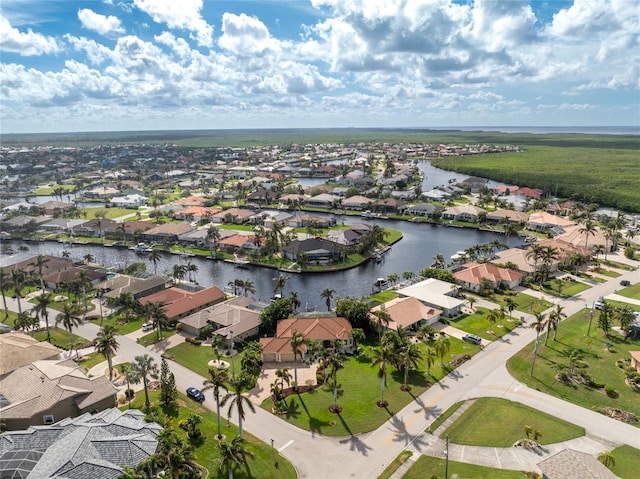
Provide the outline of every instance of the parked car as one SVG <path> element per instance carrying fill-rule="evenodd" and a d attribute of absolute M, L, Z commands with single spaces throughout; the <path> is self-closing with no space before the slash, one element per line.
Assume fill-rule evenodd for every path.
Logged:
<path fill-rule="evenodd" d="M 605 303 L 601 301 L 598 301 L 594 303 L 594 308 L 598 310 L 600 310 L 604 309 Z"/>
<path fill-rule="evenodd" d="M 461 338 L 465 341 L 473 344 L 480 345 L 481 345 L 482 339 L 478 336 L 474 334 L 466 334 Z"/>
<path fill-rule="evenodd" d="M 145 322 L 142 326 L 142 331 L 144 332 L 148 332 L 153 330 L 153 323 L 149 322 Z"/>
<path fill-rule="evenodd" d="M 630 285 L 631 284 L 629 280 L 622 280 L 621 282 L 620 280 L 620 285 L 625 287 Z"/>
<path fill-rule="evenodd" d="M 194 387 L 188 387 L 186 391 L 187 396 L 196 401 L 202 403 L 205 399 L 205 395 L 198 389 Z"/>

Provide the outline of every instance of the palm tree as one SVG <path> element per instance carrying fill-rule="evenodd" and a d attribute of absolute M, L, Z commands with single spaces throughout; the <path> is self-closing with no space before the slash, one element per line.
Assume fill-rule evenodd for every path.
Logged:
<path fill-rule="evenodd" d="M 243 295 L 248 297 L 248 293 L 254 294 L 256 293 L 256 289 L 254 283 L 249 279 L 244 280 L 244 281 L 242 289 L 243 289 Z"/>
<path fill-rule="evenodd" d="M 53 303 L 52 295 L 49 293 L 43 293 L 35 298 L 36 304 L 33 310 L 35 314 L 41 318 L 45 321 L 47 336 L 47 340 L 50 344 L 51 341 L 49 324 L 49 320 L 48 307 Z"/>
<path fill-rule="evenodd" d="M 374 322 L 377 326 L 378 331 L 380 340 L 382 336 L 383 327 L 388 326 L 391 320 L 391 317 L 387 311 L 382 306 L 376 310 L 371 312 L 372 318 L 372 322 Z"/>
<path fill-rule="evenodd" d="M 241 465 L 248 469 L 248 464 L 247 457 L 253 457 L 253 453 L 246 448 L 244 440 L 240 436 L 236 436 L 230 443 L 224 440 L 220 441 L 218 445 L 218 452 L 220 456 L 218 460 L 218 466 L 220 470 L 226 469 L 228 473 L 228 479 L 233 479 L 233 467 L 236 465 Z"/>
<path fill-rule="evenodd" d="M 189 261 L 186 266 L 186 270 L 188 275 L 189 282 L 193 282 L 193 277 L 195 277 L 191 275 L 195 275 L 198 271 L 199 269 L 197 265 L 198 264 L 193 263 Z"/>
<path fill-rule="evenodd" d="M 301 301 L 298 298 L 298 292 L 293 290 L 290 294 L 290 299 L 292 307 L 294 314 L 301 305 Z"/>
<path fill-rule="evenodd" d="M 409 391 L 412 389 L 408 385 L 408 372 L 411 367 L 417 367 L 422 357 L 421 349 L 417 343 L 409 342 L 408 344 L 404 345 L 401 351 L 399 351 L 398 358 L 399 365 L 404 369 L 404 383 L 402 387 L 402 391 Z"/>
<path fill-rule="evenodd" d="M 65 250 L 64 249 L 61 253 L 61 257 L 64 258 L 70 258 L 71 255 L 69 251 Z"/>
<path fill-rule="evenodd" d="M 533 244 L 528 250 L 526 254 L 526 259 L 533 259 L 534 263 L 534 272 L 537 273 L 538 271 L 538 264 L 539 260 L 543 257 L 543 247 L 538 244 Z"/>
<path fill-rule="evenodd" d="M 149 409 L 150 405 L 148 390 L 149 378 L 158 379 L 159 375 L 158 367 L 155 363 L 154 359 L 147 354 L 144 355 L 135 357 L 134 361 L 131 365 L 131 381 L 136 384 L 141 383 L 142 381 L 145 395 L 145 401 L 144 405 L 145 409 Z"/>
<path fill-rule="evenodd" d="M 279 289 L 281 297 L 284 293 L 283 292 L 287 282 L 290 278 L 289 276 L 285 275 L 280 275 L 276 278 L 274 278 L 275 283 L 274 288 L 274 293 L 276 293 Z"/>
<path fill-rule="evenodd" d="M 553 327 L 554 331 L 553 340 L 556 341 L 558 326 L 563 319 L 567 317 L 563 311 L 564 307 L 557 303 L 556 309 L 549 313 L 549 318 L 553 323 Z"/>
<path fill-rule="evenodd" d="M 109 379 L 112 379 L 113 368 L 112 359 L 119 346 L 119 345 L 115 337 L 116 331 L 115 327 L 111 325 L 107 325 L 99 330 L 94 341 L 95 351 L 104 356 L 108 363 L 109 375 Z"/>
<path fill-rule="evenodd" d="M 202 391 L 203 393 L 212 388 L 216 404 L 217 426 L 217 434 L 216 439 L 222 440 L 220 409 L 220 390 L 229 379 L 228 372 L 226 369 L 213 368 L 209 368 L 209 379 L 203 381 L 203 387 Z"/>
<path fill-rule="evenodd" d="M 494 332 L 492 328 L 499 318 L 499 310 L 495 309 L 493 309 L 487 312 L 487 319 L 489 323 L 489 329 L 488 333 L 493 334 L 494 334 Z"/>
<path fill-rule="evenodd" d="M 598 461 L 600 461 L 605 467 L 610 468 L 611 466 L 615 466 L 615 458 L 612 454 L 612 451 L 602 451 L 597 457 Z"/>
<path fill-rule="evenodd" d="M 424 355 L 427 368 L 427 374 L 430 374 L 430 369 L 434 364 L 437 353 L 434 347 L 430 346 L 427 346 Z"/>
<path fill-rule="evenodd" d="M 8 306 L 7 305 L 5 291 L 7 290 L 8 286 L 9 275 L 5 271 L 3 267 L 0 267 L 0 292 L 2 296 L 4 310 L 5 312 L 5 320 L 8 318 L 9 314 Z"/>
<path fill-rule="evenodd" d="M 30 265 L 34 266 L 37 269 L 41 287 L 41 290 L 44 290 L 43 273 L 43 269 L 50 260 L 45 256 L 41 254 L 39 254 L 36 259 L 35 262 Z"/>
<path fill-rule="evenodd" d="M 512 313 L 515 309 L 516 308 L 516 304 L 515 300 L 511 297 L 507 297 L 505 300 L 506 308 L 509 314 L 509 322 L 513 321 L 512 320 Z"/>
<path fill-rule="evenodd" d="M 11 272 L 11 277 L 10 281 L 14 289 L 14 293 L 17 299 L 18 311 L 20 313 L 22 312 L 21 301 L 21 296 L 23 288 L 28 284 L 28 276 L 24 269 L 18 268 L 14 268 Z"/>
<path fill-rule="evenodd" d="M 337 404 L 338 389 L 337 372 L 344 367 L 344 358 L 343 354 L 339 352 L 337 348 L 334 347 L 329 353 L 325 361 L 324 365 L 330 369 L 330 378 L 333 389 L 333 403 L 330 412 L 339 413 L 341 410 Z"/>
<path fill-rule="evenodd" d="M 529 326 L 536 331 L 536 339 L 534 344 L 534 348 L 531 368 L 530 371 L 530 376 L 533 376 L 535 362 L 537 354 L 539 341 L 539 336 L 541 332 L 545 330 L 546 324 L 546 319 L 544 314 L 539 312 L 535 312 L 535 321 Z"/>
<path fill-rule="evenodd" d="M 83 318 L 86 316 L 87 306 L 87 297 L 86 293 L 87 287 L 91 285 L 91 280 L 86 270 L 80 270 L 77 275 L 77 281 L 81 291 L 83 295 L 83 303 L 84 307 Z"/>
<path fill-rule="evenodd" d="M 162 474 L 158 474 L 153 477 L 163 477 L 169 479 L 177 479 L 199 477 L 201 468 L 195 459 L 193 447 L 178 436 L 175 430 L 171 428 L 166 428 L 158 434 L 158 442 L 159 450 L 155 453 L 155 458 L 157 462 L 157 468 L 162 470 Z"/>
<path fill-rule="evenodd" d="M 333 299 L 333 295 L 335 292 L 335 290 L 329 288 L 326 288 L 321 292 L 320 296 L 325 299 L 326 307 L 327 305 L 327 310 L 330 311 L 331 309 L 331 300 Z"/>
<path fill-rule="evenodd" d="M 69 340 L 71 344 L 72 340 L 72 329 L 82 324 L 82 320 L 80 316 L 80 312 L 77 307 L 68 302 L 64 304 L 63 309 L 56 317 L 56 325 L 60 323 L 62 324 L 64 328 L 68 331 L 69 335 Z"/>
<path fill-rule="evenodd" d="M 88 253 L 83 256 L 83 259 L 86 264 L 94 263 L 93 262 L 95 261 L 95 257 L 90 253 Z"/>
<path fill-rule="evenodd" d="M 467 301 L 469 305 L 470 310 L 473 312 L 474 310 L 474 304 L 479 300 L 474 296 L 468 296 L 467 299 Z"/>
<path fill-rule="evenodd" d="M 18 313 L 14 323 L 14 329 L 18 330 L 22 329 L 26 334 L 31 330 L 35 329 L 34 326 L 35 326 L 34 319 L 38 320 L 32 316 L 29 311 L 25 311 Z"/>
<path fill-rule="evenodd" d="M 290 342 L 290 345 L 293 351 L 294 357 L 294 389 L 297 394 L 298 390 L 297 364 L 297 359 L 298 353 L 302 357 L 303 352 L 300 347 L 306 343 L 304 336 L 300 333 L 296 331 L 293 331 Z"/>
<path fill-rule="evenodd" d="M 450 339 L 446 335 L 446 334 L 441 332 L 438 338 L 435 342 L 433 347 L 436 353 L 440 359 L 440 365 L 444 368 L 444 356 L 449 352 L 450 348 Z"/>
<path fill-rule="evenodd" d="M 247 385 L 247 380 L 243 376 L 239 376 L 236 378 L 232 378 L 229 382 L 233 391 L 226 394 L 222 400 L 221 404 L 223 407 L 230 401 L 228 412 L 228 416 L 230 419 L 233 407 L 236 409 L 238 416 L 238 421 L 239 437 L 242 438 L 243 431 L 242 424 L 245 417 L 245 405 L 251 412 L 255 413 L 255 408 L 252 402 L 246 397 L 242 395 Z"/>
<path fill-rule="evenodd" d="M 153 249 L 149 252 L 148 259 L 153 263 L 154 269 L 154 275 L 157 275 L 157 265 L 161 258 L 161 254 L 159 250 L 155 249 Z"/>
<path fill-rule="evenodd" d="M 597 227 L 595 223 L 589 218 L 587 218 L 583 225 L 578 229 L 578 232 L 585 235 L 585 242 L 584 247 L 588 249 L 588 242 L 589 236 L 595 236 L 597 231 Z"/>
<path fill-rule="evenodd" d="M 384 395 L 386 384 L 387 364 L 390 360 L 392 355 L 391 348 L 387 345 L 382 345 L 372 349 L 372 360 L 371 367 L 378 367 L 378 376 L 381 380 L 381 400 L 376 404 L 380 407 L 385 407 L 389 404 L 384 400 Z"/>
<path fill-rule="evenodd" d="M 214 226 L 210 226 L 207 230 L 207 239 L 210 245 L 211 256 L 214 257 L 214 251 L 217 247 L 218 242 L 221 238 L 219 229 Z"/>
<path fill-rule="evenodd" d="M 167 327 L 169 322 L 167 314 L 164 308 L 165 304 L 161 301 L 156 301 L 147 304 L 145 308 L 145 314 L 150 322 L 153 324 L 153 327 L 156 331 L 158 340 L 162 340 L 162 329 Z"/>
<path fill-rule="evenodd" d="M 126 362 L 119 365 L 118 369 L 120 373 L 125 379 L 127 383 L 126 395 L 129 405 L 129 409 L 131 404 L 131 395 L 129 395 L 130 386 L 130 382 L 132 370 L 130 363 Z"/>

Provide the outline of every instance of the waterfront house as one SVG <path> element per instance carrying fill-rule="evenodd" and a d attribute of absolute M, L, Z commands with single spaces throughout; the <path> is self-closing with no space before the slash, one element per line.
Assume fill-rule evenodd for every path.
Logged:
<path fill-rule="evenodd" d="M 166 288 L 168 283 L 162 276 L 155 275 L 145 278 L 139 278 L 123 274 L 119 274 L 114 277 L 100 283 L 95 288 L 104 292 L 104 297 L 108 302 L 112 302 L 118 298 L 122 293 L 130 293 L 135 300 L 153 294 Z"/>
<path fill-rule="evenodd" d="M 224 301 L 225 297 L 224 292 L 217 287 L 213 286 L 208 288 L 197 291 L 190 291 L 177 287 L 173 287 L 165 289 L 153 294 L 146 296 L 139 301 L 144 306 L 155 302 L 159 302 L 163 304 L 163 308 L 169 320 L 177 320 L 194 313 L 202 309 Z"/>
<path fill-rule="evenodd" d="M 362 211 L 360 210 L 370 209 L 371 205 L 375 202 L 375 200 L 359 195 L 355 195 L 342 200 L 342 208 L 352 210 Z"/>
<path fill-rule="evenodd" d="M 413 297 L 398 297 L 371 309 L 371 313 L 381 310 L 385 310 L 389 316 L 390 320 L 388 325 L 383 325 L 385 329 L 394 330 L 402 328 L 410 332 L 416 332 L 422 324 L 426 324 L 430 325 L 436 323 L 444 311 L 426 304 Z"/>
<path fill-rule="evenodd" d="M 442 213 L 442 218 L 451 220 L 462 221 L 473 223 L 479 222 L 479 217 L 487 211 L 474 205 L 466 204 L 463 205 L 458 205 L 445 209 Z"/>
<path fill-rule="evenodd" d="M 502 287 L 512 289 L 518 286 L 525 274 L 517 270 L 502 268 L 490 263 L 483 263 L 471 262 L 463 265 L 463 269 L 454 273 L 455 278 L 463 288 L 476 293 L 481 291 L 485 283 L 492 288 L 495 289 Z"/>
<path fill-rule="evenodd" d="M 300 215 L 289 218 L 287 222 L 287 225 L 292 228 L 304 228 L 308 226 L 313 226 L 317 228 L 327 228 L 336 224 L 336 218 L 328 218 L 305 213 Z"/>
<path fill-rule="evenodd" d="M 198 336 L 207 325 L 211 325 L 215 333 L 225 338 L 229 337 L 235 340 L 244 340 L 257 335 L 260 324 L 260 306 L 256 307 L 258 303 L 251 298 L 244 296 L 239 296 L 204 309 L 180 319 L 179 321 L 182 325 L 182 331 L 188 335 Z"/>
<path fill-rule="evenodd" d="M 304 240 L 295 240 L 282 248 L 283 253 L 288 260 L 304 262 L 302 260 L 303 257 L 305 263 L 318 264 L 323 264 L 337 261 L 342 257 L 343 253 L 342 248 L 333 242 L 322 238 L 309 238 Z"/>
<path fill-rule="evenodd" d="M 249 209 L 235 208 L 230 208 L 214 214 L 211 218 L 212 223 L 221 223 L 242 224 L 247 222 L 255 215 L 254 211 Z"/>
<path fill-rule="evenodd" d="M 412 216 L 432 217 L 435 215 L 441 215 L 442 211 L 444 211 L 444 207 L 430 203 L 420 203 L 410 206 L 405 209 L 405 214 Z"/>
<path fill-rule="evenodd" d="M 291 344 L 292 335 L 297 331 L 304 339 L 317 341 L 326 347 L 334 347 L 337 341 L 341 341 L 341 349 L 346 352 L 353 346 L 350 336 L 352 328 L 348 320 L 342 317 L 314 317 L 312 318 L 294 318 L 278 321 L 275 337 L 260 338 L 261 357 L 264 362 L 289 362 L 294 361 L 294 354 Z M 304 344 L 299 347 L 303 355 L 297 354 L 297 360 L 303 362 L 306 357 L 307 346 Z"/>
<path fill-rule="evenodd" d="M 460 315 L 465 302 L 455 297 L 457 293 L 458 289 L 456 284 L 451 283 L 431 278 L 430 278 L 398 290 L 397 293 L 403 297 L 412 297 L 417 299 L 429 306 L 442 310 L 443 316 L 451 318 Z"/>
<path fill-rule="evenodd" d="M 502 223 L 506 222 L 513 223 L 519 225 L 524 225 L 529 219 L 530 215 L 528 213 L 512 210 L 506 209 L 502 209 L 487 213 L 486 218 L 487 221 L 497 223 Z"/>
<path fill-rule="evenodd" d="M 112 197 L 111 201 L 111 205 L 116 207 L 129 208 L 136 208 L 147 205 L 148 197 L 138 194 L 128 194 L 130 195 Z"/>
<path fill-rule="evenodd" d="M 181 222 L 179 223 L 168 223 L 157 226 L 143 232 L 139 235 L 142 241 L 163 243 L 168 244 L 178 242 L 178 236 L 197 229 L 186 222 Z"/>
<path fill-rule="evenodd" d="M 48 215 L 55 215 L 63 213 L 71 210 L 75 207 L 75 203 L 69 202 L 52 201 L 48 201 L 40 205 L 40 208 L 43 214 Z"/>
<path fill-rule="evenodd" d="M 548 213 L 545 211 L 540 211 L 531 214 L 526 224 L 528 229 L 540 232 L 545 232 L 549 230 L 554 230 L 558 233 L 564 232 L 564 228 L 576 225 L 575 221 L 570 220 Z"/>
<path fill-rule="evenodd" d="M 68 269 L 48 274 L 43 274 L 42 280 L 48 289 L 54 291 L 58 290 L 59 288 L 64 289 L 66 285 L 78 280 L 82 271 L 91 283 L 85 286 L 87 291 L 93 289 L 93 287 L 107 278 L 107 274 L 105 270 L 97 267 L 86 265 L 81 266 L 73 266 Z"/>
<path fill-rule="evenodd" d="M 326 193 L 321 193 L 306 200 L 306 205 L 313 207 L 330 208 L 340 203 L 341 197 Z"/>

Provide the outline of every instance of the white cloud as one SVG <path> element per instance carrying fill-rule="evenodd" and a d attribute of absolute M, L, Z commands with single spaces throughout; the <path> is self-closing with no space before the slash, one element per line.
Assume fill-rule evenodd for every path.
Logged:
<path fill-rule="evenodd" d="M 124 29 L 122 28 L 120 20 L 114 16 L 106 16 L 96 13 L 89 9 L 80 9 L 78 12 L 78 17 L 83 27 L 87 29 L 95 31 L 99 34 L 109 36 L 107 35 L 124 33 Z"/>
<path fill-rule="evenodd" d="M 237 15 L 229 13 L 224 13 L 222 19 L 222 35 L 219 40 L 220 46 L 234 55 L 250 57 L 265 55 L 267 52 L 274 53 L 280 50 L 278 42 L 272 38 L 267 28 L 260 20 L 255 17 L 251 17 L 244 14 Z"/>
<path fill-rule="evenodd" d="M 111 56 L 111 50 L 103 45 L 99 44 L 95 41 L 84 37 L 75 37 L 71 35 L 65 35 L 65 39 L 73 46 L 76 51 L 84 51 L 88 59 L 92 64 L 97 65 L 101 64 L 108 60 Z"/>
<path fill-rule="evenodd" d="M 12 27 L 9 22 L 4 16 L 0 15 L 0 50 L 8 52 L 17 53 L 24 56 L 35 56 L 60 52 L 60 47 L 54 38 L 37 33 L 28 28 L 26 32 L 22 32 L 17 29 Z"/>
<path fill-rule="evenodd" d="M 165 23 L 171 28 L 183 29 L 194 32 L 194 38 L 200 46 L 208 47 L 212 47 L 213 43 L 213 28 L 201 17 L 202 4 L 202 0 L 134 0 L 134 5 L 141 10 L 147 13 L 157 23 Z"/>

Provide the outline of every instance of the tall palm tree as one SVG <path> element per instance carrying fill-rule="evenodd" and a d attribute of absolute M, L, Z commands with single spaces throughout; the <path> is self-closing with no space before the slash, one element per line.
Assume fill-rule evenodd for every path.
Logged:
<path fill-rule="evenodd" d="M 63 309 L 56 317 L 56 325 L 60 323 L 62 324 L 64 328 L 68 331 L 69 335 L 69 340 L 71 344 L 73 337 L 72 332 L 73 328 L 78 326 L 82 324 L 82 320 L 80 316 L 80 312 L 77 307 L 68 302 L 64 304 Z"/>
<path fill-rule="evenodd" d="M 599 454 L 598 454 L 597 458 L 605 467 L 610 468 L 611 466 L 615 466 L 615 458 L 612 454 L 612 451 L 604 451 Z"/>
<path fill-rule="evenodd" d="M 210 226 L 207 230 L 207 239 L 209 243 L 211 256 L 214 257 L 214 252 L 221 237 L 220 232 L 218 228 L 214 226 Z"/>
<path fill-rule="evenodd" d="M 276 293 L 279 289 L 281 297 L 284 293 L 284 289 L 290 277 L 286 275 L 280 275 L 276 278 L 274 278 L 275 283 L 274 288 L 274 293 Z"/>
<path fill-rule="evenodd" d="M 382 336 L 383 327 L 388 326 L 391 320 L 391 317 L 387 311 L 382 306 L 376 310 L 371 312 L 372 318 L 372 322 L 374 322 L 377 326 L 378 331 L 380 340 Z"/>
<path fill-rule="evenodd" d="M 381 380 L 381 400 L 376 404 L 380 407 L 385 407 L 389 404 L 384 400 L 384 394 L 386 385 L 387 363 L 391 360 L 392 352 L 389 345 L 382 345 L 372 349 L 372 360 L 371 367 L 378 367 L 377 375 Z"/>
<path fill-rule="evenodd" d="M 51 341 L 49 323 L 49 319 L 48 308 L 53 302 L 52 295 L 49 293 L 43 293 L 35 298 L 36 304 L 33 310 L 35 314 L 45 321 L 47 336 L 47 340 L 50 344 Z"/>
<path fill-rule="evenodd" d="M 94 263 L 95 259 L 95 257 L 90 253 L 88 253 L 83 256 L 83 259 L 86 264 Z"/>
<path fill-rule="evenodd" d="M 538 263 L 543 256 L 543 247 L 538 244 L 533 244 L 528 250 L 526 254 L 526 259 L 533 259 L 534 263 L 534 272 L 537 273 L 538 271 Z"/>
<path fill-rule="evenodd" d="M 228 371 L 225 369 L 213 368 L 209 368 L 209 379 L 203 381 L 203 387 L 202 391 L 203 393 L 212 388 L 216 406 L 217 428 L 217 434 L 216 438 L 219 440 L 222 439 L 220 409 L 220 390 L 229 379 Z"/>
<path fill-rule="evenodd" d="M 248 279 L 245 279 L 243 285 L 243 295 L 248 297 L 248 293 L 252 294 L 256 294 L 256 290 L 255 285 L 252 280 Z"/>
<path fill-rule="evenodd" d="M 556 309 L 549 313 L 549 318 L 553 323 L 553 327 L 554 331 L 553 340 L 556 341 L 557 336 L 557 332 L 559 324 L 563 319 L 567 317 L 563 311 L 564 307 L 557 303 Z"/>
<path fill-rule="evenodd" d="M 121 375 L 125 378 L 127 385 L 126 395 L 129 405 L 129 409 L 131 405 L 131 395 L 129 394 L 132 369 L 131 365 L 128 361 L 119 365 L 118 369 Z"/>
<path fill-rule="evenodd" d="M 489 329 L 488 333 L 493 334 L 494 334 L 493 328 L 493 324 L 497 322 L 499 318 L 499 314 L 498 309 L 492 309 L 487 312 L 487 319 L 489 323 Z"/>
<path fill-rule="evenodd" d="M 534 348 L 531 368 L 530 371 L 530 376 L 533 376 L 535 362 L 537 354 L 538 349 L 539 337 L 540 333 L 545 330 L 546 324 L 546 319 L 544 314 L 539 312 L 535 312 L 535 321 L 529 326 L 536 331 L 536 339 L 534 344 Z"/>
<path fill-rule="evenodd" d="M 327 307 L 327 311 L 331 311 L 331 301 L 335 292 L 335 290 L 329 288 L 325 288 L 320 294 L 321 298 L 325 299 L 325 303 Z"/>
<path fill-rule="evenodd" d="M 233 467 L 236 465 L 243 466 L 248 470 L 248 462 L 247 458 L 253 458 L 253 453 L 246 448 L 244 440 L 239 436 L 237 436 L 230 442 L 223 440 L 218 443 L 218 452 L 220 457 L 218 460 L 218 466 L 220 470 L 226 469 L 228 474 L 228 479 L 233 479 Z"/>
<path fill-rule="evenodd" d="M 228 412 L 228 416 L 230 419 L 234 406 L 238 415 L 238 421 L 239 437 L 242 438 L 243 430 L 242 426 L 245 415 L 245 407 L 247 407 L 250 411 L 255 413 L 255 408 L 252 402 L 242 394 L 247 386 L 247 380 L 243 376 L 239 376 L 231 379 L 229 382 L 233 391 L 228 392 L 223 398 L 221 404 L 223 407 L 230 401 Z"/>
<path fill-rule="evenodd" d="M 433 347 L 436 353 L 440 359 L 440 365 L 444 368 L 444 356 L 449 352 L 450 348 L 450 340 L 446 334 L 441 332 L 439 336 L 436 340 Z"/>
<path fill-rule="evenodd" d="M 89 276 L 87 271 L 81 269 L 76 276 L 76 279 L 82 293 L 83 297 L 83 303 L 84 307 L 83 312 L 83 319 L 86 315 L 87 309 L 87 295 L 86 293 L 87 289 L 91 284 L 91 280 Z"/>
<path fill-rule="evenodd" d="M 578 230 L 579 233 L 585 235 L 585 242 L 584 247 L 588 249 L 588 242 L 589 236 L 595 236 L 597 230 L 597 226 L 591 219 L 587 217 L 586 221 L 584 223 Z"/>
<path fill-rule="evenodd" d="M 427 368 L 427 374 L 430 374 L 430 368 L 434 365 L 435 361 L 436 356 L 437 358 L 437 353 L 434 347 L 430 346 L 427 346 L 424 355 Z"/>
<path fill-rule="evenodd" d="M 505 301 L 507 312 L 508 310 L 509 316 L 509 322 L 513 321 L 512 320 L 512 313 L 515 309 L 516 308 L 516 304 L 515 300 L 511 297 L 506 297 Z"/>
<path fill-rule="evenodd" d="M 0 292 L 2 296 L 4 310 L 5 312 L 5 321 L 9 315 L 8 305 L 7 307 L 6 297 L 5 293 L 8 288 L 9 284 L 9 275 L 5 271 L 3 267 L 0 267 Z"/>
<path fill-rule="evenodd" d="M 422 353 L 418 343 L 409 342 L 403 345 L 401 350 L 398 353 L 398 362 L 404 372 L 404 382 L 402 388 L 403 392 L 412 390 L 408 384 L 408 373 L 410 368 L 412 367 L 416 368 L 422 358 Z"/>
<path fill-rule="evenodd" d="M 145 308 L 145 314 L 150 322 L 153 324 L 153 327 L 156 331 L 158 341 L 162 339 L 162 328 L 166 328 L 169 322 L 167 314 L 164 308 L 165 304 L 161 301 L 156 301 L 147 304 Z"/>
<path fill-rule="evenodd" d="M 11 276 L 10 281 L 14 291 L 17 301 L 18 308 L 18 312 L 21 313 L 22 312 L 21 301 L 21 296 L 23 288 L 28 284 L 29 280 L 28 276 L 25 270 L 20 268 L 15 268 L 11 270 Z"/>
<path fill-rule="evenodd" d="M 329 377 L 331 381 L 333 390 L 333 403 L 330 411 L 336 413 L 341 411 L 337 404 L 338 389 L 337 372 L 344 367 L 344 356 L 337 348 L 333 348 L 329 353 L 324 363 L 325 367 L 330 369 L 330 375 Z"/>
<path fill-rule="evenodd" d="M 43 270 L 46 266 L 50 259 L 45 256 L 46 255 L 39 254 L 36 258 L 35 262 L 30 264 L 37 269 L 39 281 L 40 282 L 41 290 L 44 290 L 43 274 Z"/>
<path fill-rule="evenodd" d="M 95 351 L 104 356 L 108 363 L 109 375 L 109 379 L 112 380 L 113 372 L 113 356 L 118 349 L 119 345 L 115 336 L 117 331 L 114 326 L 108 324 L 99 330 L 94 341 Z"/>
<path fill-rule="evenodd" d="M 297 331 L 293 331 L 290 342 L 290 345 L 293 351 L 294 357 L 294 388 L 295 392 L 298 392 L 298 387 L 297 364 L 297 358 L 299 354 L 302 359 L 302 353 L 301 347 L 306 343 L 305 339 L 303 335 Z"/>
<path fill-rule="evenodd" d="M 154 269 L 154 275 L 157 275 L 157 265 L 161 258 L 161 254 L 159 250 L 155 249 L 153 249 L 149 252 L 148 259 L 153 263 Z"/>
<path fill-rule="evenodd" d="M 131 363 L 131 381 L 136 384 L 141 383 L 142 381 L 145 395 L 145 401 L 144 406 L 147 410 L 151 405 L 149 400 L 148 389 L 148 385 L 150 378 L 154 379 L 158 379 L 159 375 L 158 367 L 155 363 L 154 359 L 147 354 L 139 356 L 136 356 L 133 363 Z"/>
<path fill-rule="evenodd" d="M 290 299 L 292 307 L 294 314 L 301 305 L 301 301 L 298 298 L 298 292 L 293 290 L 290 294 Z"/>

